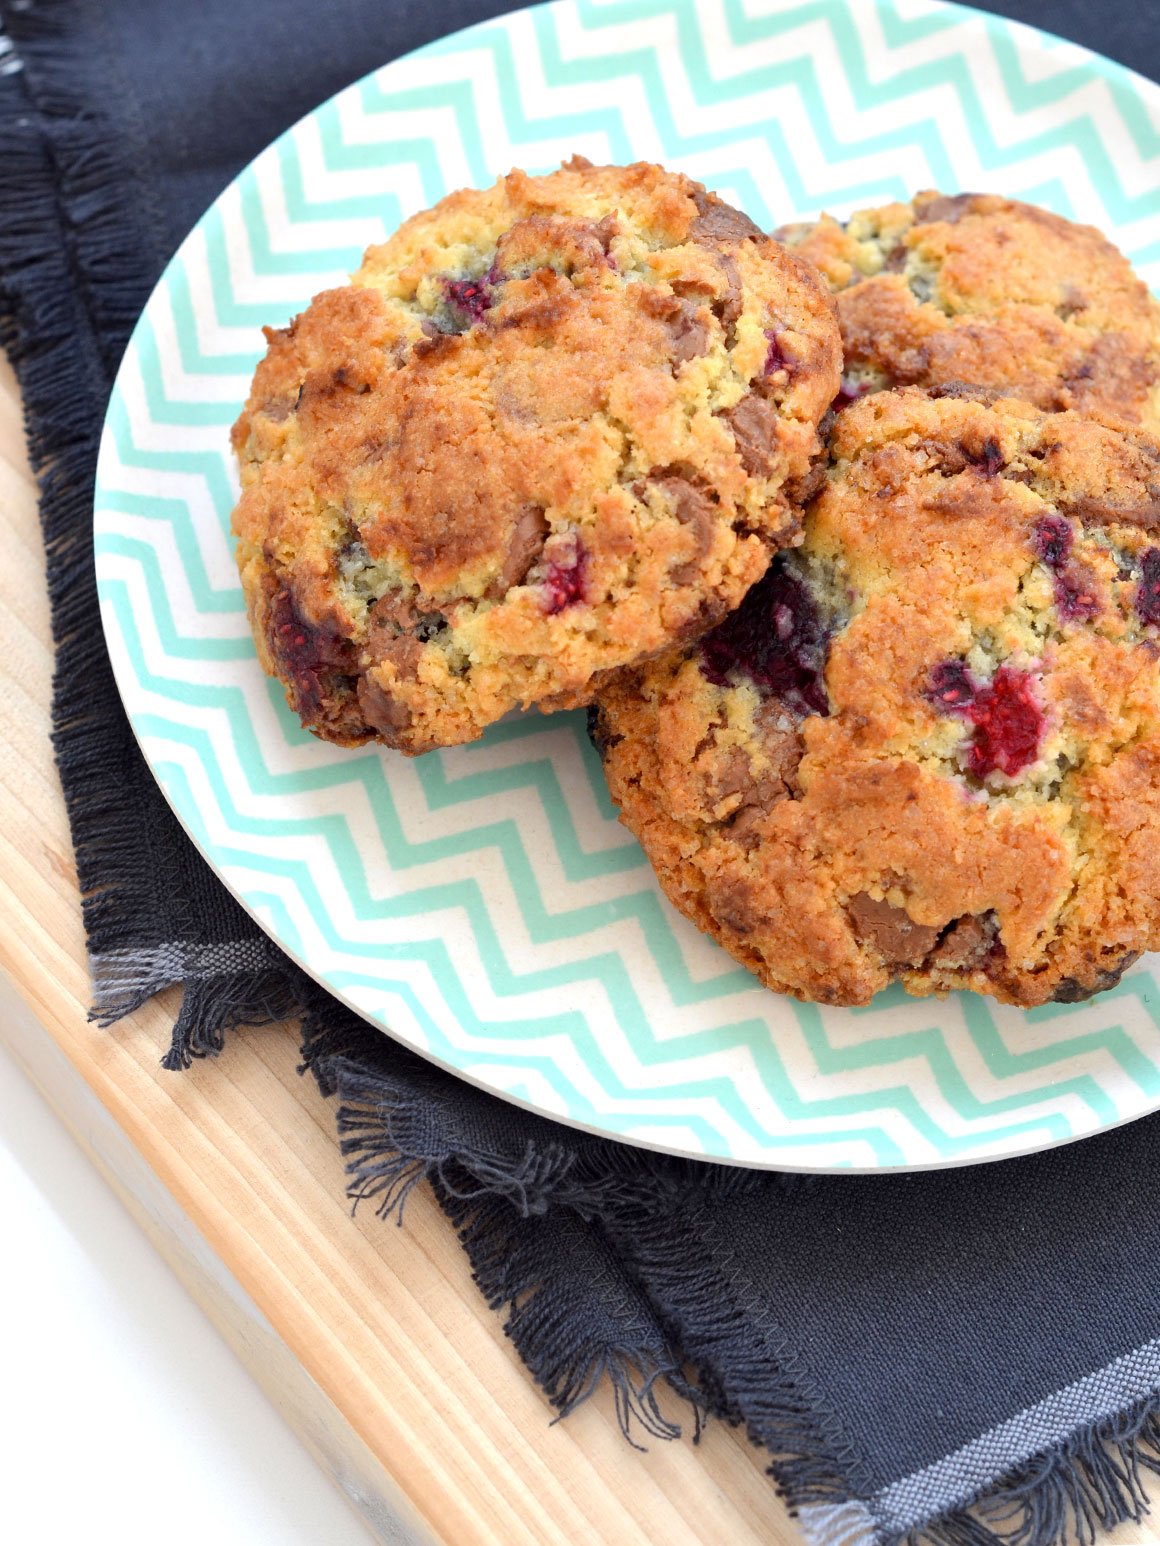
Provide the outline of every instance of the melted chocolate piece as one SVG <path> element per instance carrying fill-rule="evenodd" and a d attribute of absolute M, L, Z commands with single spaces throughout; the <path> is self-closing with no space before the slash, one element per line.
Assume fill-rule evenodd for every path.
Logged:
<path fill-rule="evenodd" d="M 747 238 L 766 239 L 760 228 L 743 212 L 728 204 L 715 195 L 701 190 L 695 190 L 691 195 L 699 211 L 688 232 L 688 240 L 712 246 L 720 242 L 737 243 Z"/>
<path fill-rule="evenodd" d="M 725 411 L 720 415 L 731 429 L 743 467 L 749 476 L 760 477 L 768 476 L 773 471 L 773 459 L 778 437 L 779 415 L 776 407 L 756 392 L 751 391 L 732 408 Z"/>
<path fill-rule="evenodd" d="M 915 202 L 915 218 L 918 223 L 957 223 L 965 214 L 969 213 L 974 201 L 980 195 L 973 193 L 963 193 L 953 196 L 938 195 L 921 203 Z"/>
<path fill-rule="evenodd" d="M 881 954 L 885 963 L 892 966 L 919 966 L 936 944 L 940 932 L 937 928 L 916 923 L 904 909 L 871 897 L 869 893 L 861 892 L 852 897 L 847 905 L 847 910 L 860 941 L 872 944 Z"/>
<path fill-rule="evenodd" d="M 1051 1002 L 1068 1003 L 1080 1002 L 1117 986 L 1123 974 L 1139 957 L 1141 951 L 1127 952 L 1117 965 L 1111 968 L 1098 970 L 1091 982 L 1083 983 L 1073 976 L 1062 979 L 1052 996 Z"/>

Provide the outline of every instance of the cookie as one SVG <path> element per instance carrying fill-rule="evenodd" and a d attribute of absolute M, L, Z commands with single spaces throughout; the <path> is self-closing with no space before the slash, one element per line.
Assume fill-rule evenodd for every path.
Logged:
<path fill-rule="evenodd" d="M 1152 429 L 1160 428 L 1160 309 L 1121 253 L 1096 228 L 1071 222 L 1045 210 L 996 195 L 920 193 L 912 202 L 857 212 L 842 226 L 825 214 L 817 223 L 787 227 L 775 234 L 817 265 L 838 298 L 846 361 L 840 405 L 872 389 L 911 384 L 937 390 L 968 383 L 1029 401 L 1046 410 L 1118 415 Z"/>
<path fill-rule="evenodd" d="M 779 555 L 738 611 L 700 641 L 606 683 L 592 714 L 611 792 L 673 903 L 774 989 L 822 1003 L 859 1006 L 895 979 L 914 995 L 966 987 L 1018 1005 L 1079 1000 L 1113 984 L 1140 952 L 1160 947 L 1160 447 L 1142 431 L 1002 399 L 990 405 L 903 389 L 869 395 L 837 417 L 825 487 L 807 511 L 803 545 Z"/>
<path fill-rule="evenodd" d="M 262 662 L 309 730 L 341 745 L 376 740 L 409 753 L 470 740 L 513 707 L 559 708 L 588 700 L 600 675 L 699 635 L 736 605 L 801 519 L 793 501 L 820 447 L 816 428 L 839 385 L 840 347 L 834 303 L 815 271 L 698 183 L 650 164 L 598 168 L 579 158 L 542 178 L 515 171 L 485 191 L 461 190 L 406 222 L 385 244 L 371 248 L 348 286 L 323 293 L 285 330 L 273 330 L 234 434 L 243 491 L 233 518 L 244 591 Z"/>

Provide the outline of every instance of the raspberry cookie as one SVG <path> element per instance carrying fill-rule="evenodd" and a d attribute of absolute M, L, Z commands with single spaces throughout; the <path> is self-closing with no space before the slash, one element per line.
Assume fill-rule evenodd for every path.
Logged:
<path fill-rule="evenodd" d="M 965 383 L 1023 398 L 1044 409 L 1116 414 L 1155 430 L 1160 426 L 1160 308 L 1120 252 L 1094 227 L 1076 224 L 1042 209 L 995 195 L 921 193 L 912 202 L 858 212 L 842 225 L 825 215 L 815 224 L 788 226 L 776 235 L 819 267 L 838 299 L 846 361 L 841 402 L 882 387 L 911 384 L 938 389 Z"/>
<path fill-rule="evenodd" d="M 244 487 L 234 518 L 243 586 L 262 661 L 312 732 L 343 745 L 378 740 L 409 753 L 470 740 L 514 706 L 562 707 L 588 701 L 600 675 L 703 633 L 738 603 L 800 521 L 792 499 L 820 448 L 816 427 L 838 388 L 841 356 L 834 304 L 816 272 L 699 184 L 656 166 L 596 167 L 578 158 L 547 177 L 513 172 L 486 191 L 457 191 L 369 250 L 349 286 L 322 294 L 286 330 L 267 330 L 269 346 L 233 435 Z"/>
<path fill-rule="evenodd" d="M 1078 1000 L 1112 985 L 1140 952 L 1160 947 L 1160 448 L 1141 431 L 1001 399 L 991 405 L 904 389 L 870 395 L 838 416 L 827 483 L 806 514 L 804 545 L 780 555 L 737 612 L 701 640 L 606 684 L 592 713 L 611 791 L 673 902 L 774 989 L 829 1004 L 860 1005 L 896 978 L 914 995 L 967 987 L 1019 1005 Z"/>

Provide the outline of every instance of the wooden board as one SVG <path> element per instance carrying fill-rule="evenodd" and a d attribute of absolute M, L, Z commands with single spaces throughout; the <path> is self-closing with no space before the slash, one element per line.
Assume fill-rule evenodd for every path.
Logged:
<path fill-rule="evenodd" d="M 175 1008 L 171 993 L 106 1031 L 86 1022 L 89 988 L 68 829 L 49 747 L 51 649 L 34 487 L 25 461 L 16 384 L 5 365 L 0 374 L 0 688 L 5 728 L 0 747 L 0 970 L 0 1034 L 220 1329 L 383 1542 L 449 1546 L 581 1546 L 626 1541 L 681 1546 L 799 1546 L 800 1539 L 762 1470 L 761 1456 L 737 1432 L 715 1423 L 698 1444 L 651 1442 L 643 1455 L 623 1442 L 606 1391 L 559 1425 L 476 1290 L 454 1233 L 424 1188 L 411 1195 L 403 1229 L 382 1223 L 368 1208 L 350 1218 L 331 1108 L 295 1070 L 298 1043 L 290 1026 L 237 1033 L 221 1058 L 175 1076 L 158 1068 Z"/>
<path fill-rule="evenodd" d="M 175 1076 L 157 1066 L 174 1014 L 174 995 L 164 995 L 107 1031 L 86 1022 L 89 988 L 68 829 L 48 743 L 51 651 L 34 487 L 25 461 L 18 395 L 10 370 L 0 363 L 0 696 L 6 707 L 0 753 L 0 971 L 0 1033 L 106 1178 L 380 1541 L 405 1546 L 800 1546 L 801 1539 L 762 1471 L 762 1458 L 737 1431 L 712 1423 L 699 1444 L 651 1442 L 643 1455 L 624 1444 L 606 1391 L 558 1425 L 471 1282 L 465 1255 L 430 1195 L 420 1188 L 408 1202 L 404 1228 L 383 1224 L 369 1210 L 349 1216 L 331 1109 L 296 1071 L 296 1039 L 289 1026 L 237 1033 L 221 1058 Z M 1106 1541 L 1160 1544 L 1155 1528 L 1128 1525 Z"/>

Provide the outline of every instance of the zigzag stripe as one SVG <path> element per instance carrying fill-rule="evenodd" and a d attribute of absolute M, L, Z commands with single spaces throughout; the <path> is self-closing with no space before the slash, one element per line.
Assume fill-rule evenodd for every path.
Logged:
<path fill-rule="evenodd" d="M 923 1056 L 929 1061 L 937 1083 L 956 1111 L 973 1117 L 1014 1108 L 1025 1103 L 1022 1095 L 983 1103 L 964 1089 L 941 1032 L 933 1031 L 875 1041 L 874 1046 L 836 1054 L 826 1041 L 816 1012 L 802 1005 L 799 1016 L 810 1031 L 819 1071 L 854 1068 Z M 437 910 L 444 902 L 443 896 L 422 894 L 395 902 L 387 908 L 365 896 L 356 897 L 356 912 L 363 917 L 401 916 Z M 1099 1117 L 1109 1120 L 1109 1104 L 1091 1080 L 1069 1082 L 1052 1090 L 1056 1096 L 1065 1089 L 1084 1097 Z M 138 723 L 143 734 L 186 743 L 192 731 L 143 714 Z M 491 934 L 484 899 L 472 885 L 470 900 L 465 902 L 465 891 L 457 891 L 458 904 L 474 911 L 473 930 L 477 938 Z M 519 975 L 508 968 L 502 976 L 492 977 L 494 987 L 506 996 L 545 984 L 531 974 Z M 628 1004 L 617 1017 L 639 1028 L 640 1006 L 617 972 L 617 987 L 609 990 L 610 999 Z M 251 824 L 234 809 L 224 789 L 218 795 L 218 808 L 226 813 L 230 831 L 252 830 L 263 823 Z M 603 975 L 609 964 L 607 960 L 575 962 L 564 977 L 553 977 L 554 982 L 573 981 L 576 969 Z M 715 1027 L 711 1044 L 714 1050 L 737 1045 L 732 1036 L 737 1027 Z M 380 954 L 382 946 L 377 942 L 368 947 L 332 936 L 331 945 L 359 953 Z M 502 944 L 495 935 L 486 940 L 492 959 L 503 959 Z M 155 687 L 142 660 L 137 665 L 142 680 Z M 926 1123 L 921 1113 L 909 1113 L 920 1131 Z M 492 841 L 493 831 L 474 834 L 478 841 Z M 349 854 L 339 853 L 336 860 L 340 868 L 349 861 Z M 131 619 L 122 636 L 128 641 L 134 635 Z M 940 1132 L 939 1140 L 944 1152 L 952 1141 Z M 300 834 L 311 829 L 309 823 L 297 822 L 296 829 Z M 680 1055 L 687 1057 L 692 1049 L 683 1041 Z M 778 1104 L 785 1110 L 785 1095 L 778 1091 Z M 803 1103 L 803 1109 L 818 1109 L 818 1102 Z M 763 1039 L 767 1033 L 763 1025 L 755 1033 Z M 343 845 L 349 841 L 349 831 L 341 832 Z M 116 600 L 114 588 L 107 585 L 111 599 Z M 748 1049 L 753 1052 L 752 1040 L 747 1038 Z M 552 920 L 556 932 L 561 920 Z M 401 868 L 396 857 L 391 867 Z M 340 820 L 333 827 L 346 827 Z"/>
<path fill-rule="evenodd" d="M 740 0 L 576 0 L 513 15 L 444 40 L 348 88 L 261 155 L 190 234 L 136 330 L 109 413 L 96 493 L 98 569 L 112 654 L 135 725 L 170 798 L 213 863 L 281 943 L 370 1018 L 489 1087 L 608 1132 L 723 1158 L 784 1166 L 878 1168 L 1010 1152 L 1079 1135 L 1160 1103 L 1160 1014 L 1154 977 L 1142 968 L 1096 1005 L 1053 1006 L 1026 1016 L 969 996 L 920 1005 L 893 991 L 854 1013 L 794 1004 L 767 993 L 672 911 L 615 816 L 578 716 L 503 723 L 476 745 L 403 763 L 387 754 L 338 752 L 306 736 L 257 669 L 228 549 L 233 480 L 225 437 L 261 348 L 260 323 L 277 324 L 357 264 L 363 247 L 458 181 L 486 182 L 515 161 L 543 170 L 573 147 L 618 160 L 654 155 L 702 175 L 768 223 L 817 209 L 908 195 L 914 183 L 989 183 L 1105 225 L 1160 275 L 1160 94 L 1124 71 L 1002 20 L 947 6 L 901 8 L 890 0 L 819 0 L 751 10 Z"/>

